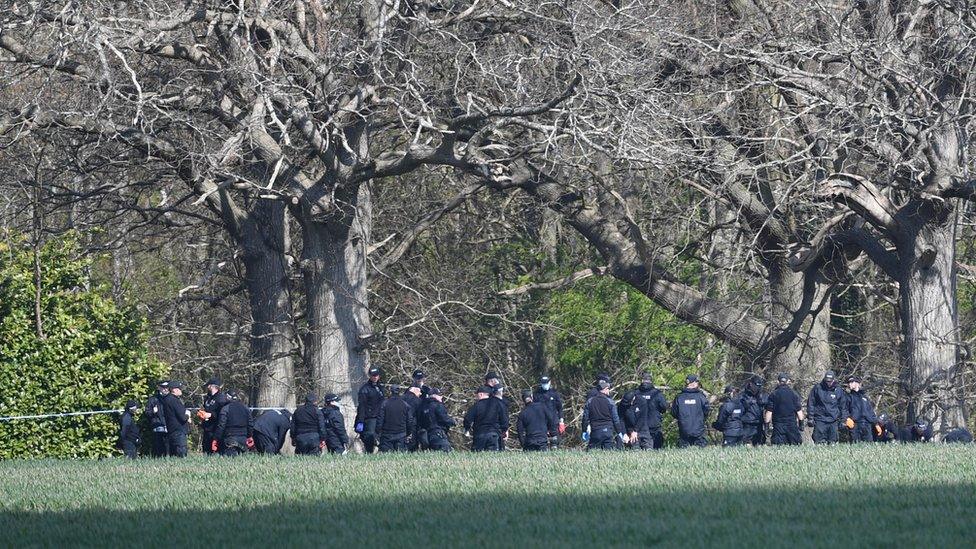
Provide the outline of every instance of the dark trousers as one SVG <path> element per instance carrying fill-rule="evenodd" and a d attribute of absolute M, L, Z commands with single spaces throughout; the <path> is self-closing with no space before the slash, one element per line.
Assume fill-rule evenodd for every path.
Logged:
<path fill-rule="evenodd" d="M 679 438 L 678 442 L 679 448 L 685 448 L 690 446 L 703 447 L 707 446 L 707 441 L 704 434 L 696 435 L 679 434 Z"/>
<path fill-rule="evenodd" d="M 319 437 L 317 433 L 304 433 L 299 435 L 294 439 L 295 445 L 295 453 L 299 455 L 321 455 L 321 450 Z"/>
<path fill-rule="evenodd" d="M 838 443 L 838 421 L 829 422 L 814 420 L 813 441 L 817 444 Z"/>
<path fill-rule="evenodd" d="M 379 451 L 383 453 L 390 452 L 402 452 L 408 450 L 407 439 L 407 433 L 397 433 L 395 434 L 381 434 L 379 438 Z"/>
<path fill-rule="evenodd" d="M 445 432 L 441 430 L 432 430 L 428 432 L 428 448 L 433 451 L 441 451 L 448 452 L 452 449 L 448 438 Z"/>
<path fill-rule="evenodd" d="M 528 452 L 531 451 L 548 451 L 548 437 L 544 435 L 540 437 L 527 437 L 522 443 L 523 450 Z"/>
<path fill-rule="evenodd" d="M 187 456 L 187 434 L 182 431 L 168 433 L 168 442 L 169 452 L 167 456 L 183 458 Z"/>
<path fill-rule="evenodd" d="M 498 451 L 499 449 L 500 437 L 498 433 L 493 431 L 482 433 L 476 433 L 474 436 L 473 451 Z"/>
<path fill-rule="evenodd" d="M 851 432 L 851 443 L 868 442 L 873 442 L 873 424 L 868 422 L 857 422 Z"/>
<path fill-rule="evenodd" d="M 225 437 L 225 439 L 219 443 L 220 455 L 232 457 L 244 454 L 247 452 L 246 437 Z"/>
<path fill-rule="evenodd" d="M 617 448 L 615 444 L 616 437 L 612 430 L 608 427 L 601 427 L 603 428 L 591 429 L 587 450 L 595 449 L 610 450 Z"/>
<path fill-rule="evenodd" d="M 559 448 L 560 442 L 560 436 L 556 435 L 558 436 L 549 437 L 548 440 L 549 445 L 549 449 L 553 450 L 557 450 Z"/>
<path fill-rule="evenodd" d="M 365 452 L 368 454 L 373 453 L 377 445 L 377 437 L 376 428 L 377 418 L 366 418 L 363 423 L 364 427 L 360 437 L 363 443 Z"/>
<path fill-rule="evenodd" d="M 339 441 L 329 441 L 327 440 L 326 444 L 329 453 L 334 454 L 342 454 L 345 450 L 345 444 Z"/>
<path fill-rule="evenodd" d="M 643 450 L 652 449 L 661 449 L 664 444 L 663 434 L 659 428 L 654 430 L 646 430 L 638 432 L 638 447 Z"/>
<path fill-rule="evenodd" d="M 428 431 L 425 429 L 417 429 L 416 435 L 411 442 L 410 452 L 411 451 L 427 450 L 429 446 L 429 442 Z"/>
<path fill-rule="evenodd" d="M 723 435 L 723 447 L 727 447 L 738 446 L 742 445 L 745 441 L 745 437 L 738 435 Z"/>
<path fill-rule="evenodd" d="M 255 444 L 255 448 L 257 452 L 265 454 L 277 454 L 280 450 L 277 446 L 277 440 L 262 433 L 254 430 L 253 436 Z"/>
<path fill-rule="evenodd" d="M 125 456 L 130 459 L 136 459 L 138 455 L 138 450 L 137 443 L 133 441 L 127 440 L 122 440 L 122 449 Z"/>
<path fill-rule="evenodd" d="M 152 456 L 157 458 L 161 457 L 165 457 L 169 455 L 169 450 L 168 433 L 164 432 L 154 432 L 152 434 Z"/>
<path fill-rule="evenodd" d="M 802 441 L 802 437 L 798 422 L 794 420 L 788 420 L 786 421 L 774 422 L 771 439 L 772 445 L 800 445 Z"/>

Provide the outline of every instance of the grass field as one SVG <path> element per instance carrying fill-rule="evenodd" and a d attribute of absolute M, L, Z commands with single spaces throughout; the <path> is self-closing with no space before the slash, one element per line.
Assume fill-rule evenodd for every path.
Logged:
<path fill-rule="evenodd" d="M 0 461 L 0 546 L 332 546 L 626 546 L 882 546 L 972 547 L 976 542 L 976 447 L 927 445 L 842 447 L 679 450 L 641 453 L 636 452 L 475 455 L 468 453 L 329 458 L 193 458 L 183 461 Z"/>

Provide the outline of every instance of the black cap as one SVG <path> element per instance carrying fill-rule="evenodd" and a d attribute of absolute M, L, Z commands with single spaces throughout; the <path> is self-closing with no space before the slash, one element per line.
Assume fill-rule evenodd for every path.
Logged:
<path fill-rule="evenodd" d="M 412 374 L 412 378 L 415 380 L 418 380 L 426 378 L 426 375 L 422 369 L 415 369 Z"/>
<path fill-rule="evenodd" d="M 235 400 L 239 400 L 241 395 L 240 396 L 240 392 L 236 389 L 228 389 L 226 392 L 228 397 Z"/>
<path fill-rule="evenodd" d="M 690 383 L 697 382 L 700 380 L 696 374 L 688 374 L 686 377 L 686 383 Z"/>
<path fill-rule="evenodd" d="M 170 381 L 169 384 L 169 388 L 172 389 L 182 389 L 184 384 L 180 381 Z"/>
<path fill-rule="evenodd" d="M 888 416 L 886 413 L 882 413 L 878 415 L 878 417 L 879 423 L 883 423 L 887 422 L 888 418 Z"/>
<path fill-rule="evenodd" d="M 751 383 L 756 386 L 759 387 L 763 386 L 765 382 L 764 378 L 758 375 L 754 375 L 751 379 Z"/>
<path fill-rule="evenodd" d="M 521 394 L 522 399 L 523 401 L 528 400 L 533 398 L 533 394 L 532 391 L 528 390 L 523 390 Z"/>
<path fill-rule="evenodd" d="M 542 376 L 540 379 L 540 383 L 544 384 L 550 382 L 550 377 L 546 376 Z"/>
<path fill-rule="evenodd" d="M 778 375 L 778 381 L 781 383 L 785 383 L 791 380 L 791 378 L 789 374 L 785 372 L 780 372 Z"/>
<path fill-rule="evenodd" d="M 597 374 L 596 379 L 598 381 L 602 380 L 603 381 L 607 381 L 605 382 L 609 383 L 611 378 L 609 374 L 605 372 L 601 372 Z"/>
<path fill-rule="evenodd" d="M 487 381 L 491 379 L 500 379 L 500 377 L 497 372 L 493 371 L 490 371 L 485 374 L 484 380 Z"/>
<path fill-rule="evenodd" d="M 402 387 L 399 385 L 390 385 L 390 391 L 391 395 L 398 395 L 402 392 Z"/>
<path fill-rule="evenodd" d="M 915 425 L 916 429 L 920 430 L 924 430 L 928 428 L 928 423 L 926 420 L 922 419 L 917 419 Z"/>
<path fill-rule="evenodd" d="M 476 393 L 480 394 L 482 393 L 486 394 L 490 394 L 494 391 L 493 390 L 492 388 L 486 385 L 482 385 L 484 386 L 481 386 L 476 389 Z"/>
<path fill-rule="evenodd" d="M 324 397 L 324 401 L 327 402 L 336 402 L 340 400 L 339 396 L 337 394 L 333 393 L 329 393 Z"/>
<path fill-rule="evenodd" d="M 829 382 L 830 381 L 834 381 L 835 377 L 835 375 L 833 371 L 832 370 L 828 370 L 825 374 L 824 376 L 824 380 Z"/>
<path fill-rule="evenodd" d="M 373 367 L 368 370 L 368 376 L 376 376 L 381 375 L 381 371 L 379 368 Z"/>
<path fill-rule="evenodd" d="M 134 409 L 135 408 L 139 408 L 140 406 L 139 402 L 130 399 L 126 402 L 125 407 L 126 410 Z"/>
<path fill-rule="evenodd" d="M 608 381 L 601 379 L 599 379 L 596 386 L 599 390 L 609 389 L 611 385 Z"/>
<path fill-rule="evenodd" d="M 170 380 L 161 380 L 157 383 L 157 387 L 162 388 L 168 388 L 170 384 Z"/>
<path fill-rule="evenodd" d="M 735 392 L 735 387 L 732 385 L 726 385 L 724 389 L 724 394 L 731 394 Z"/>
<path fill-rule="evenodd" d="M 316 404 L 318 401 L 318 397 L 315 393 L 310 393 L 306 396 L 305 400 L 307 404 Z"/>
<path fill-rule="evenodd" d="M 222 385 L 221 380 L 217 377 L 213 377 L 205 383 L 204 387 L 211 385 L 220 386 Z"/>
<path fill-rule="evenodd" d="M 431 395 L 440 395 L 441 391 L 437 388 L 432 387 L 428 389 L 428 394 Z"/>
<path fill-rule="evenodd" d="M 846 382 L 847 380 L 847 383 L 855 382 L 859 383 L 863 380 L 860 376 L 851 374 L 853 375 L 848 376 Z"/>

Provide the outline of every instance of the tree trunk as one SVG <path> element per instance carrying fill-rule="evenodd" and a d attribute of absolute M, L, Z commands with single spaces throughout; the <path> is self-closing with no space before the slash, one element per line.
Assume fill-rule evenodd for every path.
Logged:
<path fill-rule="evenodd" d="M 771 375 L 782 371 L 792 374 L 797 387 L 809 387 L 820 379 L 825 371 L 831 368 L 831 352 L 829 342 L 829 325 L 830 309 L 829 302 L 824 300 L 827 289 L 825 285 L 817 284 L 813 304 L 815 310 L 823 304 L 814 318 L 805 320 L 803 326 L 793 341 L 770 357 Z M 782 329 L 790 322 L 793 313 L 801 307 L 804 292 L 803 273 L 794 272 L 787 266 L 775 261 L 769 268 L 772 325 Z"/>
<path fill-rule="evenodd" d="M 365 373 L 369 365 L 369 354 L 362 339 L 372 334 L 368 310 L 366 250 L 369 242 L 371 226 L 371 198 L 367 185 L 361 185 L 356 197 L 355 211 L 343 222 L 320 222 L 303 215 L 303 254 L 302 263 L 307 304 L 308 338 L 306 344 L 306 363 L 309 368 L 314 389 L 321 393 L 335 392 L 340 398 L 340 407 L 346 421 L 347 431 L 351 432 L 355 418 L 355 397 L 359 386 L 365 382 Z"/>
<path fill-rule="evenodd" d="M 959 338 L 955 254 L 956 222 L 950 206 L 926 203 L 918 205 L 906 219 L 915 223 L 903 223 L 904 233 L 898 245 L 901 268 L 899 283 L 901 326 L 904 342 L 902 349 L 902 365 L 909 399 L 908 420 L 922 417 L 932 422 L 934 431 L 944 434 L 948 429 L 965 425 L 964 403 L 955 389 L 959 356 Z"/>

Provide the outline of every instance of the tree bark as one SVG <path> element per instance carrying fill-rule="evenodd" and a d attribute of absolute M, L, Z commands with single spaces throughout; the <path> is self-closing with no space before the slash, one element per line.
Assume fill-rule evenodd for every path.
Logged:
<path fill-rule="evenodd" d="M 796 385 L 800 387 L 810 386 L 820 379 L 825 371 L 831 368 L 831 351 L 829 343 L 830 306 L 826 296 L 829 287 L 823 284 L 817 284 L 814 297 L 814 308 L 816 315 L 805 320 L 796 337 L 787 345 L 771 355 L 770 360 L 771 373 L 787 372 L 793 375 Z M 792 271 L 788 266 L 775 262 L 769 265 L 769 276 L 771 303 L 770 308 L 773 324 L 780 329 L 784 328 L 792 319 L 794 313 L 800 309 L 803 300 L 804 284 L 804 273 Z"/>

